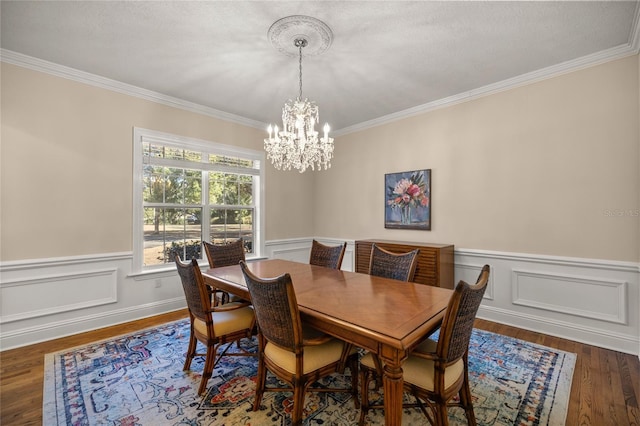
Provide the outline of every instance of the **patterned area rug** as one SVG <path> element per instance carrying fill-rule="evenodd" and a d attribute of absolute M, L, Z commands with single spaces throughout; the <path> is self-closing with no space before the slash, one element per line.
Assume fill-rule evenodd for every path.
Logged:
<path fill-rule="evenodd" d="M 196 357 L 189 372 L 182 370 L 189 334 L 188 320 L 182 320 L 116 338 L 46 355 L 45 366 L 43 425 L 118 425 L 122 426 L 153 425 L 290 425 L 291 393 L 265 393 L 261 411 L 252 411 L 258 360 L 252 357 L 224 357 L 215 370 L 204 398 L 196 395 L 203 364 L 202 359 Z M 474 330 L 470 348 L 470 378 L 475 411 L 479 425 L 564 425 L 575 359 L 573 354 L 480 330 Z M 304 413 L 306 425 L 355 425 L 359 416 L 349 394 L 307 393 Z M 403 425 L 423 425 L 428 423 L 418 410 L 406 409 L 403 413 Z M 449 417 L 452 425 L 467 425 L 464 411 L 450 408 Z M 383 410 L 374 410 L 369 413 L 368 424 L 384 425 Z M 348 377 L 335 375 L 327 378 L 325 384 L 343 386 Z M 247 341 L 243 346 L 255 351 L 256 341 Z M 269 374 L 270 381 L 277 380 Z"/>

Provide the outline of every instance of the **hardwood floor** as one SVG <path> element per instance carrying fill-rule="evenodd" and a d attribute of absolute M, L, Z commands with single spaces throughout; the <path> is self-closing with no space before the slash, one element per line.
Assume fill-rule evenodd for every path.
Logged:
<path fill-rule="evenodd" d="M 633 425 L 640 426 L 640 362 L 637 356 L 617 352 L 478 319 L 475 327 L 575 353 L 577 356 L 566 423 L 568 425 L 610 425 L 614 426 Z M 42 420 L 44 354 L 150 327 L 188 316 L 185 309 L 171 313 L 12 350 L 0 352 L 0 424 L 5 426 L 14 425 L 47 425 Z"/>

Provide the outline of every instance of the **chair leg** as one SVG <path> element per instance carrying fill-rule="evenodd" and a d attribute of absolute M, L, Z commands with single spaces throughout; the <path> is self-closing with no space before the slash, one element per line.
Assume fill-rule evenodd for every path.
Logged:
<path fill-rule="evenodd" d="M 459 393 L 461 405 L 463 406 L 467 418 L 468 426 L 476 426 L 477 424 L 473 408 L 472 398 L 469 385 L 468 376 L 465 376 L 464 381 Z"/>
<path fill-rule="evenodd" d="M 195 355 L 197 343 L 197 340 L 194 334 L 193 328 L 191 328 L 190 334 L 190 338 L 186 355 L 185 362 L 183 368 L 185 371 L 190 369 L 191 362 Z"/>
<path fill-rule="evenodd" d="M 364 367 L 360 369 L 361 408 L 360 406 L 360 416 L 358 424 L 361 426 L 365 424 L 365 419 L 369 409 L 369 384 L 370 386 L 372 372 L 367 368 Z"/>
<path fill-rule="evenodd" d="M 303 383 L 294 383 L 293 398 L 293 408 L 291 416 L 292 422 L 292 426 L 302 425 L 302 421 L 303 413 L 305 398 L 305 387 Z"/>
<path fill-rule="evenodd" d="M 349 359 L 349 365 L 351 376 L 351 380 L 352 394 L 354 401 L 354 405 L 356 409 L 360 409 L 360 401 L 358 395 L 358 388 L 359 366 L 359 359 L 357 354 L 353 354 Z"/>
<path fill-rule="evenodd" d="M 448 417 L 447 406 L 445 401 L 438 401 L 436 405 L 436 411 L 435 415 L 436 415 L 435 419 L 438 426 L 448 426 Z"/>
<path fill-rule="evenodd" d="M 201 395 L 206 389 L 207 384 L 209 379 L 212 377 L 212 373 L 214 368 L 216 357 L 216 350 L 215 346 L 208 346 L 206 354 L 205 364 L 200 385 L 198 391 L 198 395 Z"/>
<path fill-rule="evenodd" d="M 373 360 L 376 368 L 376 373 L 374 377 L 373 378 L 375 381 L 375 388 L 376 390 L 380 390 L 383 386 L 383 371 L 384 367 L 382 363 L 382 361 L 377 354 L 372 353 Z"/>
<path fill-rule="evenodd" d="M 258 374 L 256 384 L 256 389 L 254 402 L 253 411 L 258 411 L 260 408 L 261 402 L 264 392 L 266 380 L 266 368 L 264 362 L 263 356 L 264 355 L 260 354 L 258 364 Z"/>

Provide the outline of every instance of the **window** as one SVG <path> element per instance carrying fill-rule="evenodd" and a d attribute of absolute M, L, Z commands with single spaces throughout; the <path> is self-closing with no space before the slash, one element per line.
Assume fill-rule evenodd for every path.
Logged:
<path fill-rule="evenodd" d="M 260 255 L 263 243 L 262 210 L 262 190 L 264 157 L 262 152 L 177 136 L 139 128 L 134 128 L 134 273 L 161 269 L 172 260 L 171 253 L 178 252 L 183 260 L 203 258 L 202 241 L 222 243 L 242 238 L 248 257 Z"/>

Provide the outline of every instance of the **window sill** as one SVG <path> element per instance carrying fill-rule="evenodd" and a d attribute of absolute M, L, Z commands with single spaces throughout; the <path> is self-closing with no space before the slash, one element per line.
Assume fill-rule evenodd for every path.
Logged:
<path fill-rule="evenodd" d="M 136 281 L 175 276 L 177 273 L 175 266 L 176 265 L 170 264 L 165 265 L 165 266 L 143 271 L 137 272 L 132 272 L 127 275 L 128 278 L 132 278 Z M 256 256 L 254 257 L 250 257 L 246 259 L 248 263 L 249 262 L 267 259 L 267 257 L 261 256 Z M 199 265 L 201 269 L 208 269 L 208 264 L 205 260 L 200 260 Z"/>

